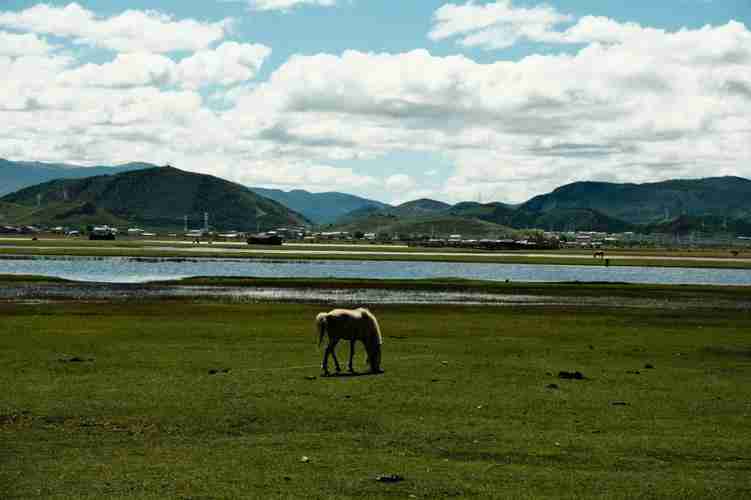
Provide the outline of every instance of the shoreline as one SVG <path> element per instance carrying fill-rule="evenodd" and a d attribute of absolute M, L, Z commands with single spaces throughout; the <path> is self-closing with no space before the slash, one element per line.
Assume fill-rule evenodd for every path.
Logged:
<path fill-rule="evenodd" d="M 726 257 L 694 257 L 659 255 L 650 256 L 614 254 L 603 259 L 596 259 L 583 254 L 529 254 L 454 252 L 419 252 L 399 251 L 391 252 L 371 251 L 367 252 L 278 250 L 257 247 L 237 249 L 218 246 L 208 246 L 179 248 L 175 247 L 91 246 L 70 247 L 22 245 L 11 246 L 0 244 L 0 259 L 44 257 L 100 257 L 212 259 L 275 260 L 295 261 L 306 260 L 317 261 L 326 260 L 359 261 L 445 262 L 468 263 L 551 265 L 604 267 L 649 267 L 715 269 L 751 269 L 751 259 Z"/>

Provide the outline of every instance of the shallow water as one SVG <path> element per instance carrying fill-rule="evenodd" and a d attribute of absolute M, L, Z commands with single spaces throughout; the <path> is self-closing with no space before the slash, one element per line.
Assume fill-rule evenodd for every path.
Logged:
<path fill-rule="evenodd" d="M 0 259 L 0 274 L 25 274 L 64 278 L 79 281 L 110 283 L 141 283 L 204 276 L 245 277 L 349 278 L 386 279 L 462 278 L 495 281 L 550 282 L 611 282 L 657 284 L 751 285 L 751 269 L 662 268 L 627 266 L 585 266 L 434 262 L 306 260 L 302 261 L 196 258 L 189 259 L 167 258 L 89 257 L 16 257 Z"/>
<path fill-rule="evenodd" d="M 77 284 L 43 284 L 37 285 L 13 284 L 0 288 L 0 301 L 29 304 L 72 300 L 89 302 L 166 299 L 194 299 L 239 302 L 317 303 L 342 306 L 383 305 L 393 304 L 410 305 L 522 306 L 570 306 L 681 309 L 698 308 L 751 310 L 751 300 L 675 298 L 651 298 L 615 297 L 523 295 L 461 291 L 370 289 L 328 289 L 300 288 L 158 285 L 81 283 Z"/>

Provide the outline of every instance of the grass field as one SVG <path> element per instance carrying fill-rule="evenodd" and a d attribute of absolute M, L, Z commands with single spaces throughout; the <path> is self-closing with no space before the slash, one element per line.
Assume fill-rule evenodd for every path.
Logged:
<path fill-rule="evenodd" d="M 113 303 L 0 304 L 0 492 L 0 498 L 542 498 L 742 498 L 751 496 L 751 313 L 743 310 L 677 311 L 615 309 L 428 306 L 374 306 L 385 334 L 383 376 L 320 378 L 312 319 L 322 306 L 298 304 L 243 304 L 216 302 L 140 301 Z M 562 380 L 556 376 L 561 370 L 583 372 L 586 380 Z M 391 485 L 374 480 L 380 474 L 397 474 L 405 480 Z"/>
<path fill-rule="evenodd" d="M 111 241 L 92 241 L 80 239 L 53 238 L 34 241 L 28 238 L 0 238 L 0 257 L 27 256 L 70 256 L 168 258 L 222 258 L 296 260 L 415 261 L 450 262 L 536 264 L 589 266 L 605 266 L 605 260 L 592 258 L 592 250 L 567 249 L 548 251 L 495 252 L 458 248 L 428 248 L 363 244 L 337 245 L 318 244 L 314 245 L 290 244 L 283 247 L 256 246 L 219 242 L 197 246 L 181 240 L 169 241 L 157 241 L 130 239 Z M 729 249 L 685 250 L 649 249 L 628 250 L 622 249 L 606 250 L 607 264 L 614 266 L 751 269 L 751 254 L 747 248 L 738 248 L 739 254 L 734 256 Z"/>

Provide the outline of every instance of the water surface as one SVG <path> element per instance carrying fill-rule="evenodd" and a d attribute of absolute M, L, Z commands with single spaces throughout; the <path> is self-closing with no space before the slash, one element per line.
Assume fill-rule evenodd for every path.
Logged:
<path fill-rule="evenodd" d="M 535 264 L 380 261 L 302 260 L 298 261 L 276 260 L 193 258 L 188 259 L 170 258 L 96 257 L 14 257 L 0 259 L 0 274 L 25 274 L 64 278 L 78 281 L 108 283 L 145 283 L 154 281 L 206 276 L 237 277 L 261 277 L 398 279 L 459 278 L 495 281 L 550 282 L 608 282 L 665 284 L 751 285 L 751 269 L 664 268 L 627 266 L 582 266 Z"/>

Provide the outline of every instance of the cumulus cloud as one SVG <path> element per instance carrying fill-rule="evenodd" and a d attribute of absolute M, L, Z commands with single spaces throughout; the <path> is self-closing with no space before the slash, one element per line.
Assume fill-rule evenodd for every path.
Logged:
<path fill-rule="evenodd" d="M 434 25 L 428 36 L 434 41 L 457 37 L 459 45 L 489 49 L 502 49 L 523 41 L 557 44 L 606 44 L 627 43 L 633 45 L 663 45 L 670 42 L 676 50 L 687 49 L 696 50 L 697 37 L 705 40 L 704 52 L 723 51 L 722 47 L 708 41 L 715 28 L 708 26 L 698 30 L 683 30 L 673 33 L 632 22 L 619 22 L 603 16 L 585 16 L 575 21 L 573 16 L 561 12 L 549 5 L 540 5 L 528 8 L 515 6 L 511 0 L 499 0 L 486 4 L 476 4 L 473 0 L 461 5 L 448 3 L 436 10 L 433 17 Z M 726 26 L 742 37 L 747 30 L 741 23 L 731 22 Z M 727 38 L 720 43 L 737 42 Z M 569 25 L 565 30 L 563 25 Z"/>
<path fill-rule="evenodd" d="M 248 0 L 249 7 L 254 10 L 261 11 L 281 11 L 285 12 L 297 7 L 306 5 L 330 7 L 336 5 L 336 0 Z"/>
<path fill-rule="evenodd" d="M 55 47 L 49 44 L 45 39 L 39 37 L 35 34 L 19 34 L 0 31 L 0 56 L 24 56 L 43 55 L 52 51 Z"/>
<path fill-rule="evenodd" d="M 105 87 L 122 88 L 155 85 L 159 86 L 172 84 L 175 78 L 175 72 L 176 64 L 169 58 L 162 55 L 145 52 L 131 52 L 117 55 L 113 61 L 102 64 L 86 64 L 70 70 L 59 75 L 57 79 L 63 85 L 82 87 Z"/>
<path fill-rule="evenodd" d="M 210 85 L 220 85 L 227 86 L 253 79 L 272 49 L 258 44 L 242 44 L 234 42 L 225 42 L 216 48 L 199 51 L 188 57 L 176 62 L 164 55 L 145 52 L 119 53 L 113 61 L 102 64 L 87 64 L 61 74 L 57 80 L 64 85 L 84 87 L 106 87 L 121 88 L 143 86 L 179 86 L 190 89 L 197 89 Z"/>
<path fill-rule="evenodd" d="M 270 48 L 260 44 L 244 44 L 233 42 L 225 42 L 214 49 L 202 50 L 180 61 L 177 66 L 178 78 L 183 86 L 197 88 L 207 84 L 217 84 L 226 86 L 253 79 L 271 52 Z"/>
<path fill-rule="evenodd" d="M 314 148 L 314 141 L 335 141 L 341 153 L 376 156 L 402 150 L 431 152 L 454 162 L 457 171 L 440 193 L 453 201 L 480 192 L 514 202 L 573 179 L 648 180 L 670 176 L 692 176 L 733 172 L 750 174 L 751 145 L 747 143 L 751 102 L 751 32 L 741 23 L 731 22 L 722 26 L 672 32 L 650 29 L 633 32 L 634 25 L 623 25 L 616 43 L 591 43 L 573 54 L 535 55 L 519 60 L 481 64 L 462 56 L 436 57 L 423 50 L 397 54 L 379 54 L 347 51 L 338 56 L 325 54 L 292 57 L 266 81 L 242 96 L 224 118 L 248 134 L 269 137 L 267 130 L 276 130 L 277 148 L 296 143 L 295 153 L 326 154 L 327 148 Z M 263 118 L 250 117 L 252 109 L 261 111 Z"/>
<path fill-rule="evenodd" d="M 559 24 L 572 20 L 571 16 L 559 12 L 551 6 L 543 5 L 528 8 L 514 6 L 511 0 L 500 0 L 493 3 L 480 4 L 470 1 L 462 5 L 449 3 L 439 8 L 434 14 L 434 26 L 429 35 L 432 40 L 440 40 L 457 36 L 463 37 L 460 43 L 466 46 L 484 46 L 490 48 L 505 48 L 524 38 L 532 40 L 543 38 Z"/>
<path fill-rule="evenodd" d="M 193 51 L 203 49 L 224 38 L 231 26 L 231 20 L 209 23 L 188 19 L 176 20 L 168 15 L 154 11 L 128 10 L 118 15 L 102 19 L 77 3 L 71 3 L 63 7 L 44 4 L 39 4 L 19 12 L 7 11 L 0 11 L 0 26 L 22 31 L 53 35 L 66 38 L 73 38 L 76 42 L 122 52 L 139 51 L 163 53 L 174 51 Z"/>

